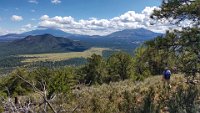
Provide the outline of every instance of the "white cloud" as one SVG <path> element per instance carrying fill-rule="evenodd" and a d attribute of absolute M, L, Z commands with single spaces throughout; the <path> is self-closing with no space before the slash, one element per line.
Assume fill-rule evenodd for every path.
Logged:
<path fill-rule="evenodd" d="M 0 27 L 0 36 L 3 35 L 5 35 L 11 33 L 15 33 L 19 34 L 25 32 L 33 30 L 37 28 L 37 26 L 35 26 L 29 23 L 29 24 L 24 25 L 22 26 L 18 29 L 11 29 L 13 28 L 9 29 L 4 29 Z"/>
<path fill-rule="evenodd" d="M 37 26 L 33 26 L 32 24 L 28 24 L 20 27 L 19 31 L 14 30 L 10 30 L 11 32 L 15 32 L 17 33 L 29 31 L 38 28 L 53 28 L 62 30 L 66 32 L 79 34 L 92 35 L 106 35 L 116 31 L 126 29 L 145 28 L 155 32 L 160 32 L 164 33 L 167 30 L 171 30 L 175 28 L 176 28 L 180 29 L 181 28 L 171 24 L 170 24 L 169 20 L 164 19 L 159 21 L 153 20 L 150 17 L 150 16 L 154 9 L 160 9 L 157 7 L 146 7 L 141 13 L 137 13 L 134 11 L 129 11 L 121 15 L 108 19 L 98 19 L 93 17 L 88 19 L 83 19 L 77 20 L 70 16 L 63 16 L 65 17 L 59 16 L 49 17 L 48 15 L 44 15 L 40 17 L 40 21 Z M 12 21 L 22 21 L 24 17 L 20 16 L 14 15 L 11 18 Z M 187 20 L 181 23 L 184 27 L 192 25 L 191 21 Z M 4 33 L 8 33 L 9 31 L 4 30 L 0 29 L 0 34 Z M 30 20 L 35 21 L 39 19 L 37 19 L 33 18 Z M 170 21 L 175 21 L 171 19 Z"/>
<path fill-rule="evenodd" d="M 31 24 L 27 24 L 23 26 L 26 28 L 32 28 L 32 25 Z"/>
<path fill-rule="evenodd" d="M 17 21 L 22 21 L 23 19 L 23 17 L 21 16 L 16 15 L 12 15 L 11 20 L 14 21 L 19 22 Z"/>
<path fill-rule="evenodd" d="M 61 2 L 61 0 L 51 0 L 51 3 L 56 4 L 62 3 Z"/>
<path fill-rule="evenodd" d="M 49 18 L 49 16 L 48 15 L 44 15 L 39 18 L 43 21 L 50 19 Z"/>
<path fill-rule="evenodd" d="M 165 20 L 161 21 L 156 21 L 151 19 L 150 16 L 154 9 L 158 9 L 158 7 L 146 7 L 141 13 L 137 13 L 134 11 L 129 11 L 119 16 L 111 18 L 112 19 L 103 19 L 91 18 L 84 20 L 83 19 L 79 20 L 75 20 L 73 17 L 69 16 L 62 17 L 60 16 L 50 17 L 47 15 L 45 15 L 41 16 L 39 24 L 39 27 L 46 28 L 53 28 L 60 29 L 67 32 L 74 33 L 92 35 L 104 35 L 120 30 L 127 29 L 144 28 L 157 32 L 165 32 L 169 27 L 169 26 L 173 27 L 169 24 L 169 22 Z"/>
<path fill-rule="evenodd" d="M 19 33 L 26 32 L 34 29 L 38 27 L 36 26 L 35 26 L 29 23 L 30 24 L 27 24 L 21 27 L 20 31 L 17 32 Z"/>
<path fill-rule="evenodd" d="M 21 33 L 20 30 L 21 29 L 16 29 L 8 28 L 10 29 L 5 29 L 1 27 L 0 28 L 0 36 L 8 34 L 12 33 L 10 34 L 18 33 L 16 34 Z"/>
<path fill-rule="evenodd" d="M 29 3 L 38 4 L 38 1 L 36 0 L 30 0 L 28 1 Z"/>
<path fill-rule="evenodd" d="M 142 12 L 142 14 L 149 15 L 151 15 L 153 12 L 153 10 L 159 10 L 161 8 L 154 6 L 152 7 L 145 7 L 145 8 Z"/>

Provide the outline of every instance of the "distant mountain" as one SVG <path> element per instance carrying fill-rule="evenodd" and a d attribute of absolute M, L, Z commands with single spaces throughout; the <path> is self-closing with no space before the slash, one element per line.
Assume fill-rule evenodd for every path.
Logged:
<path fill-rule="evenodd" d="M 56 37 L 52 35 L 48 34 L 43 34 L 45 35 L 28 36 L 22 39 L 16 40 L 12 42 L 6 44 L 1 47 L 0 50 L 5 50 L 3 51 L 8 52 L 11 54 L 23 54 L 42 53 L 57 52 L 61 52 L 78 51 L 83 51 L 89 48 L 84 45 L 84 44 L 79 41 L 74 41 L 66 38 L 60 37 Z"/>
<path fill-rule="evenodd" d="M 120 31 L 115 32 L 108 35 L 106 37 L 112 38 L 125 39 L 130 39 L 139 41 L 144 40 L 148 40 L 154 38 L 159 35 L 163 35 L 162 34 L 153 32 L 149 30 L 143 28 L 139 28 L 137 29 L 127 29 Z"/>
<path fill-rule="evenodd" d="M 99 35 L 91 36 L 85 35 L 73 34 L 67 33 L 61 30 L 53 29 L 40 29 L 34 30 L 27 32 L 25 32 L 21 34 L 9 34 L 1 36 L 0 37 L 0 42 L 5 41 L 12 41 L 17 39 L 21 39 L 27 36 L 32 35 L 37 35 L 50 34 L 59 37 L 66 37 L 75 40 L 85 40 L 93 38 L 97 39 L 98 38 L 107 38 L 120 39 L 124 39 L 139 40 L 148 40 L 153 38 L 159 35 L 163 35 L 162 34 L 153 32 L 149 30 L 141 28 L 137 29 L 127 29 L 120 31 L 115 32 L 110 34 L 106 36 L 97 36 Z"/>
<path fill-rule="evenodd" d="M 74 40 L 79 40 L 86 43 L 91 47 L 105 47 L 114 49 L 118 49 L 129 52 L 129 53 L 133 53 L 134 49 L 141 45 L 144 41 L 150 40 L 158 36 L 163 35 L 163 34 L 153 32 L 149 30 L 141 28 L 137 29 L 127 29 L 120 31 L 115 32 L 105 36 L 77 36 L 73 36 L 67 37 Z"/>
<path fill-rule="evenodd" d="M 36 30 L 31 30 L 33 31 L 26 32 L 19 34 L 8 34 L 0 36 L 0 42 L 9 42 L 19 39 L 25 38 L 26 36 L 33 35 L 33 36 L 36 35 L 50 34 L 56 36 L 62 37 L 77 36 L 74 34 L 67 33 L 61 30 L 53 29 L 38 29 Z"/>
<path fill-rule="evenodd" d="M 56 36 L 60 36 L 65 37 L 73 35 L 74 34 L 67 33 L 61 30 L 53 29 L 36 29 L 38 30 L 34 30 L 20 34 L 25 36 L 32 35 L 37 35 L 50 34 Z"/>
<path fill-rule="evenodd" d="M 153 32 L 149 30 L 141 28 L 137 29 L 127 29 L 120 31 L 115 32 L 110 34 L 106 36 L 102 36 L 94 35 L 96 36 L 80 35 L 65 33 L 64 31 L 52 29 L 45 29 L 35 30 L 28 32 L 20 34 L 11 34 L 5 35 L 2 37 L 0 37 L 0 43 L 2 38 L 5 42 L 5 40 L 14 41 L 13 43 L 9 42 L 9 47 L 7 47 L 12 49 L 9 50 L 5 48 L 5 51 L 13 51 L 11 52 L 12 54 L 14 50 L 15 51 L 21 50 L 18 52 L 25 51 L 29 53 L 34 52 L 39 52 L 37 53 L 44 52 L 54 52 L 73 51 L 85 49 L 88 47 L 104 47 L 123 50 L 130 52 L 131 52 L 145 41 L 152 39 L 158 36 L 163 34 Z M 79 46 L 72 46 L 67 42 L 72 42 L 76 45 L 78 42 L 76 41 L 83 42 L 79 44 L 81 45 Z M 3 49 L 1 42 L 0 45 L 1 50 Z M 3 44 L 4 47 L 6 47 L 6 44 Z M 31 36 L 25 37 L 28 35 L 33 35 Z M 47 35 L 46 33 L 51 34 L 51 35 Z M 28 52 L 27 49 L 31 49 Z M 65 40 L 67 44 L 62 44 L 65 43 Z M 53 37 L 52 35 L 53 33 L 54 35 Z M 68 45 L 66 46 L 63 45 Z"/>
<path fill-rule="evenodd" d="M 26 36 L 24 36 L 20 34 L 8 34 L 0 36 L 0 42 L 6 42 L 15 40 L 24 38 Z"/>

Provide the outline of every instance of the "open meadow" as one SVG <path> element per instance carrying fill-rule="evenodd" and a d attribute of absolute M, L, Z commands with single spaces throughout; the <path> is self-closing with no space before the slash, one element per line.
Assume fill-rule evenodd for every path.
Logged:
<path fill-rule="evenodd" d="M 75 52 L 59 53 L 55 53 L 39 54 L 31 54 L 23 55 L 19 55 L 19 57 L 25 57 L 25 60 L 21 61 L 27 63 L 28 63 L 40 61 L 57 61 L 66 60 L 74 58 L 87 58 L 91 56 L 93 54 L 102 55 L 103 51 L 110 50 L 109 48 L 91 48 L 91 49 L 81 52 Z"/>

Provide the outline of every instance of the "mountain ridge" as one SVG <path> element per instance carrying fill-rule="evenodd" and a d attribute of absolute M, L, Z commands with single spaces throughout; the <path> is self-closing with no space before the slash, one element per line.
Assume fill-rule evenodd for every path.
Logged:
<path fill-rule="evenodd" d="M 63 36 L 61 37 L 66 36 L 76 35 L 74 34 L 68 33 L 61 30 L 55 29 L 38 29 L 34 30 L 22 33 L 21 34 L 26 36 L 31 35 L 35 35 L 50 34 L 56 36 Z"/>
<path fill-rule="evenodd" d="M 137 28 L 139 29 L 125 29 L 120 31 L 114 32 L 108 35 L 107 36 L 107 37 L 114 38 L 134 38 L 140 40 L 148 40 L 153 38 L 159 35 L 163 35 L 160 33 L 156 33 L 152 31 L 142 28 Z"/>
<path fill-rule="evenodd" d="M 19 34 L 15 34 L 13 33 L 0 36 L 0 41 L 12 41 L 17 39 L 21 39 L 27 36 L 32 35 L 37 35 L 50 34 L 55 36 L 66 37 L 68 38 L 73 37 L 82 37 L 86 38 L 84 37 L 91 38 L 108 38 L 106 37 L 113 38 L 121 38 L 136 37 L 140 40 L 143 40 L 145 38 L 149 39 L 155 37 L 153 36 L 162 35 L 161 33 L 156 33 L 152 31 L 142 28 L 138 28 L 136 29 L 126 29 L 119 31 L 114 32 L 104 36 L 97 35 L 93 35 L 91 36 L 87 35 L 73 34 L 65 32 L 61 30 L 55 29 L 38 29 L 27 32 L 26 32 Z M 146 35 L 145 36 L 145 37 L 142 36 Z M 147 36 L 148 35 L 150 36 Z"/>
<path fill-rule="evenodd" d="M 22 39 L 20 39 L 10 42 L 6 44 L 1 47 L 2 50 L 7 51 L 13 54 L 24 54 L 41 53 L 59 52 L 68 52 L 73 51 L 78 52 L 83 51 L 89 48 L 82 43 L 83 42 L 77 41 L 73 41 L 73 40 L 61 37 L 56 37 L 50 34 L 45 34 L 43 35 L 38 35 L 34 36 L 30 35 Z"/>
<path fill-rule="evenodd" d="M 141 28 L 139 29 L 127 29 L 120 31 L 115 32 L 105 36 L 98 36 L 76 35 L 68 35 L 61 37 L 63 36 L 57 36 L 55 37 L 60 37 L 68 39 L 75 41 L 78 41 L 84 43 L 84 46 L 87 47 L 99 47 L 123 50 L 128 52 L 131 53 L 135 48 L 139 46 L 145 41 L 150 40 L 162 34 L 152 32 L 152 31 Z M 19 45 L 24 45 L 24 43 L 22 44 L 18 43 L 18 45 L 16 43 L 17 40 L 24 39 L 21 37 L 19 38 L 15 38 L 12 40 L 10 40 L 7 42 L 11 44 L 10 45 L 10 49 L 14 49 L 12 45 L 13 44 L 17 47 L 21 47 Z M 48 41 L 50 40 L 45 40 L 39 39 L 41 40 L 37 42 L 42 42 L 42 45 L 46 45 L 51 42 Z M 31 46 L 31 44 L 32 43 L 28 42 L 26 43 L 31 43 L 25 46 L 28 47 L 26 48 L 30 48 L 27 46 Z M 50 50 L 47 52 L 56 52 L 58 51 L 50 51 Z M 41 50 L 39 48 L 38 52 L 39 54 Z M 61 45 L 63 46 L 66 44 L 62 45 L 62 44 L 58 46 L 60 47 Z M 59 52 L 64 52 L 62 51 L 58 50 L 60 51 Z M 45 34 L 41 34 L 39 35 L 43 35 Z M 58 31 L 60 32 L 59 29 Z M 14 42 L 12 43 L 9 42 Z M 1 47 L 1 42 L 0 44 Z M 62 30 L 61 32 L 63 32 Z M 55 40 L 54 42 L 56 42 Z M 50 46 L 49 44 L 48 46 Z M 57 45 L 56 47 L 58 47 Z M 23 46 L 22 48 L 24 48 Z M 26 49 L 25 51 L 27 51 Z M 56 31 L 57 33 L 57 30 Z M 1 38 L 0 40 L 1 41 Z"/>

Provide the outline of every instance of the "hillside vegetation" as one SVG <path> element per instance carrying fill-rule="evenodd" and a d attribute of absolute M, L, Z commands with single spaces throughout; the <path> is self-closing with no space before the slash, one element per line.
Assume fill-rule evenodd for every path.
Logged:
<path fill-rule="evenodd" d="M 51 67 L 23 68 L 19 68 L 6 76 L 0 77 L 0 106 L 0 112 L 12 112 L 33 113 L 37 112 L 48 113 L 128 113 L 200 113 L 200 40 L 200 30 L 199 26 L 200 14 L 199 10 L 200 0 L 190 1 L 192 0 L 164 0 L 160 10 L 155 10 L 151 18 L 160 19 L 173 18 L 177 20 L 176 24 L 183 20 L 191 19 L 194 23 L 191 27 L 183 28 L 180 30 L 175 30 L 167 31 L 165 35 L 156 37 L 153 39 L 146 42 L 134 51 L 134 56 L 124 52 L 117 52 L 108 57 L 105 58 L 100 55 L 94 54 L 87 58 L 87 62 L 81 66 L 71 66 L 59 68 Z M 173 73 L 170 82 L 163 81 L 161 76 L 166 68 L 170 69 Z"/>
<path fill-rule="evenodd" d="M 111 113 L 198 113 L 200 110 L 200 85 L 188 84 L 186 80 L 182 74 L 173 74 L 171 82 L 172 87 L 170 89 L 168 86 L 162 79 L 162 76 L 149 77 L 143 81 L 137 82 L 133 82 L 132 80 L 128 80 L 117 82 L 112 82 L 108 84 L 97 85 L 89 86 L 81 84 L 73 85 L 72 79 L 69 74 L 74 72 L 68 70 L 68 76 L 66 79 L 69 82 L 66 84 L 62 84 L 65 82 L 58 83 L 57 85 L 62 85 L 59 87 L 54 83 L 51 85 L 53 86 L 52 88 L 62 94 L 52 98 L 49 102 L 55 111 L 61 113 L 71 112 L 78 113 Z M 44 106 L 39 104 L 43 102 L 42 98 L 40 93 L 34 92 L 36 93 L 26 94 L 26 96 L 19 96 L 18 98 L 20 102 L 24 107 L 22 110 L 28 107 L 25 103 L 30 104 L 28 111 L 39 112 L 44 112 Z M 13 111 L 8 108 L 13 106 L 8 104 L 14 102 L 14 97 L 13 100 L 7 101 L 1 101 L 6 103 L 3 107 L 8 107 L 7 110 Z M 53 112 L 50 107 L 46 107 L 46 112 L 50 113 Z M 70 85 L 73 86 L 71 91 L 68 89 Z M 49 85 L 46 90 L 51 89 Z M 30 90 L 30 85 L 28 89 L 25 90 Z M 64 78 L 60 78 L 60 80 L 63 79 L 64 81 Z M 60 89 L 55 89 L 56 87 Z M 200 78 L 197 79 L 200 80 Z"/>
<path fill-rule="evenodd" d="M 151 77 L 147 79 L 142 82 L 135 82 L 128 80 L 121 82 L 106 84 L 100 85 L 102 86 L 83 87 L 79 90 L 73 90 L 73 95 L 74 93 L 76 98 L 75 105 L 80 105 L 76 112 L 91 113 L 106 113 L 104 112 L 113 113 L 162 113 L 166 112 L 173 113 L 196 113 L 200 111 L 200 85 L 194 86 L 196 85 L 190 85 L 184 82 L 186 81 L 181 74 L 176 74 L 178 75 L 173 75 L 171 83 L 172 87 L 171 89 L 166 85 L 164 83 L 161 76 Z"/>

